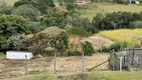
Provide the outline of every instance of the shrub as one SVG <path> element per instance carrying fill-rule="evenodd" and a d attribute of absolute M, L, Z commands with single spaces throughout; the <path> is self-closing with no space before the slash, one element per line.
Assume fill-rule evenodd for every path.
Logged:
<path fill-rule="evenodd" d="M 75 17 L 74 19 L 73 17 L 72 24 L 74 26 L 76 26 L 84 28 L 85 30 L 86 31 L 90 33 L 96 33 L 97 31 L 97 29 L 93 26 L 88 18 Z"/>
<path fill-rule="evenodd" d="M 77 5 L 74 4 L 74 2 L 75 0 L 63 0 L 65 1 L 66 9 L 69 11 L 74 10 L 74 7 L 75 9 Z"/>
<path fill-rule="evenodd" d="M 21 51 L 19 50 L 23 49 L 28 46 L 28 37 L 27 39 L 26 35 L 22 34 L 23 35 L 19 34 L 18 35 L 14 35 L 10 37 L 9 38 L 7 42 L 11 45 L 9 46 L 17 49 L 17 51 Z"/>
<path fill-rule="evenodd" d="M 30 24 L 31 28 L 32 29 L 30 29 L 33 34 L 41 31 L 45 29 L 46 27 L 47 29 L 47 27 L 43 25 L 42 26 L 40 22 L 33 22 Z"/>
<path fill-rule="evenodd" d="M 26 18 L 30 18 L 32 21 L 35 20 L 33 21 L 37 20 L 37 19 L 40 15 L 40 11 L 33 6 L 32 5 L 28 5 L 24 4 L 26 5 L 22 5 L 17 8 L 13 11 L 13 14 L 19 15 L 25 17 Z"/>
<path fill-rule="evenodd" d="M 75 50 L 68 50 L 68 53 L 65 53 L 69 55 L 67 56 L 81 56 L 81 51 Z"/>
<path fill-rule="evenodd" d="M 11 15 L 14 8 L 9 6 L 3 6 L 1 7 L 0 8 L 0 14 L 2 14 Z"/>
<path fill-rule="evenodd" d="M 130 25 L 136 28 L 142 28 L 142 21 L 135 21 L 130 24 Z"/>
<path fill-rule="evenodd" d="M 123 50 L 129 46 L 129 43 L 125 41 L 116 41 L 116 42 L 109 46 L 110 47 L 105 47 L 105 46 L 101 48 L 103 49 L 99 49 L 99 52 L 102 52 L 100 51 L 105 52 L 112 52 L 113 50 L 117 52 Z"/>
<path fill-rule="evenodd" d="M 90 56 L 94 53 L 94 49 L 91 43 L 87 41 L 83 44 L 83 53 L 84 51 L 85 55 Z"/>
<path fill-rule="evenodd" d="M 14 35 L 19 34 L 29 34 L 30 33 L 30 29 L 29 20 L 24 18 L 20 16 L 12 15 L 0 15 L 0 48 L 5 48 L 3 46 L 7 45 L 7 39 Z"/>
<path fill-rule="evenodd" d="M 60 52 L 62 53 L 67 49 L 68 39 L 68 38 L 65 34 L 64 30 L 60 29 L 57 27 L 51 27 L 47 28 L 47 29 L 40 32 L 35 35 L 33 35 L 35 36 L 31 38 L 31 47 L 30 45 L 29 50 L 33 52 L 34 55 L 41 54 L 41 55 L 45 55 L 48 54 L 46 55 L 51 55 L 51 52 L 50 54 L 46 53 L 49 52 L 49 48 L 48 50 L 49 47 L 54 48 L 56 52 Z M 45 52 L 46 54 L 44 54 Z"/>
<path fill-rule="evenodd" d="M 82 27 L 71 27 L 71 28 L 66 31 L 66 32 L 68 36 L 72 35 L 76 35 L 82 37 L 88 37 L 89 35 L 89 33 L 85 31 Z"/>
<path fill-rule="evenodd" d="M 47 13 L 47 12 L 50 7 L 54 7 L 55 6 L 53 2 L 53 0 L 18 0 L 18 1 L 14 3 L 14 7 L 18 7 L 25 4 L 29 4 L 34 6 L 36 8 L 42 13 L 44 14 Z"/>
<path fill-rule="evenodd" d="M 51 9 L 49 13 L 44 17 L 41 19 L 41 23 L 47 26 L 48 27 L 53 26 L 57 26 L 61 28 L 65 28 L 66 24 L 67 26 L 70 21 L 70 19 L 68 19 L 69 14 L 68 11 L 62 10 L 58 8 L 54 8 L 52 9 Z"/>

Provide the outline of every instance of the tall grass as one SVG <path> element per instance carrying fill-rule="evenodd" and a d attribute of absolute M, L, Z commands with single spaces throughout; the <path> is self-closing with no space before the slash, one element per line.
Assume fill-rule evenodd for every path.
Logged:
<path fill-rule="evenodd" d="M 140 44 L 142 37 L 142 29 L 121 29 L 119 30 L 115 30 L 107 31 L 103 31 L 99 33 L 98 34 L 98 35 L 108 38 L 113 41 L 125 41 L 131 43 L 139 43 Z"/>

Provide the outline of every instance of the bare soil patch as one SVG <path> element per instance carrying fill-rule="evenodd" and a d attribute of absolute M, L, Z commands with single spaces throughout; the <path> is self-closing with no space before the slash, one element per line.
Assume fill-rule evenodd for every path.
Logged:
<path fill-rule="evenodd" d="M 109 46 L 113 43 L 110 39 L 96 35 L 97 36 L 93 36 L 86 38 L 82 39 L 82 42 L 88 41 L 91 42 L 94 48 L 94 49 L 98 49 L 102 47 L 103 46 Z"/>

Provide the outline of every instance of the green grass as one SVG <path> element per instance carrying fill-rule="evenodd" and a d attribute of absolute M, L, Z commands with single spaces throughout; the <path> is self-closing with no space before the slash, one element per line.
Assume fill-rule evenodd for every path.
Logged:
<path fill-rule="evenodd" d="M 108 31 L 103 31 L 97 34 L 100 36 L 102 36 L 108 38 L 113 41 L 123 41 L 132 42 L 136 42 L 140 43 L 140 41 L 142 37 L 142 29 L 122 29 L 118 30 L 114 30 Z"/>
<path fill-rule="evenodd" d="M 106 80 L 141 80 L 142 78 L 142 74 L 141 76 L 142 72 L 142 71 L 136 72 L 129 72 L 125 71 L 121 72 L 117 71 L 101 71 L 103 72 L 99 71 L 101 72 L 89 72 L 85 73 L 88 74 L 88 80 L 94 80 L 96 78 L 104 78 Z M 58 74 L 54 74 L 50 75 L 52 74 L 48 75 L 49 74 L 45 75 L 40 75 L 28 76 L 20 78 L 14 79 L 15 80 L 61 80 L 56 77 L 60 75 Z M 64 74 L 66 75 L 61 74 L 65 77 L 68 78 L 73 75 L 78 75 L 76 73 L 72 73 L 72 74 L 69 75 L 71 76 Z"/>
<path fill-rule="evenodd" d="M 20 78 L 14 79 L 15 80 L 58 80 L 57 77 L 52 75 L 53 76 L 49 75 L 36 75 L 32 76 L 28 76 Z"/>
<path fill-rule="evenodd" d="M 137 12 L 135 13 L 142 11 L 142 6 L 132 5 L 125 5 L 119 4 L 105 3 L 94 3 L 89 5 L 92 6 L 88 9 L 84 9 L 80 10 L 82 13 L 82 15 L 81 16 L 86 18 L 86 17 L 91 19 L 98 13 L 103 13 L 101 14 L 116 12 L 120 11 L 133 12 Z"/>
<path fill-rule="evenodd" d="M 141 76 L 142 72 L 142 71 L 140 72 L 127 72 L 123 71 L 125 72 L 113 71 L 107 71 L 105 72 L 96 72 L 88 73 L 89 75 L 89 77 L 91 77 L 95 76 L 99 78 L 102 78 L 103 77 L 107 79 L 108 80 L 141 80 L 142 78 L 142 74 Z M 93 79 L 92 78 L 92 80 L 93 80 Z"/>
<path fill-rule="evenodd" d="M 17 0 L 5 0 L 7 5 L 9 6 L 13 6 L 16 1 L 19 1 Z"/>

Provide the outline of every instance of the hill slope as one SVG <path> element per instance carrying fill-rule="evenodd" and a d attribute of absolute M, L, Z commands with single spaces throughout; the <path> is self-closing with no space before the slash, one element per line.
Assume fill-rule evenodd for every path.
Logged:
<path fill-rule="evenodd" d="M 121 41 L 134 42 L 140 42 L 140 41 L 142 37 L 142 29 L 131 29 L 133 30 L 129 29 L 120 29 L 122 30 L 117 30 L 107 31 L 103 31 L 98 34 L 98 35 L 111 39 L 113 41 L 119 41 L 117 40 Z"/>
<path fill-rule="evenodd" d="M 81 10 L 83 14 L 80 16 L 85 17 L 87 17 L 91 19 L 98 13 L 103 13 L 101 14 L 116 12 L 120 11 L 133 12 L 137 12 L 135 13 L 142 11 L 142 6 L 132 5 L 125 5 L 119 4 L 105 3 L 92 3 L 94 4 L 89 4 L 88 6 L 86 5 L 87 8 L 89 6 L 89 10 L 88 8 Z"/>
<path fill-rule="evenodd" d="M 19 0 L 5 0 L 7 5 L 12 6 L 13 6 L 13 4 L 17 1 Z"/>

